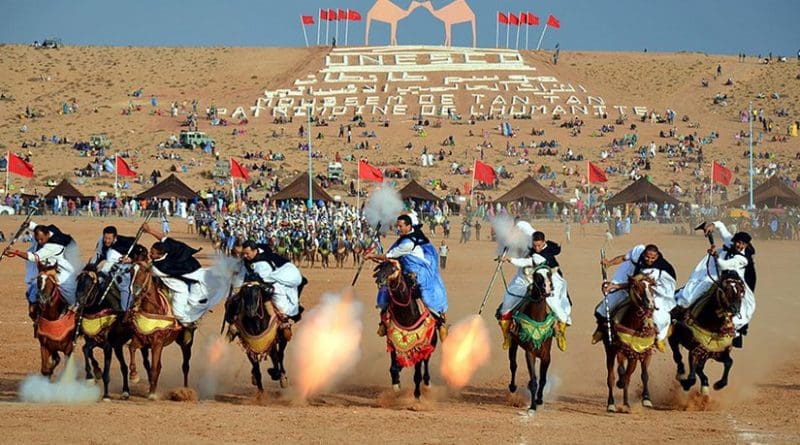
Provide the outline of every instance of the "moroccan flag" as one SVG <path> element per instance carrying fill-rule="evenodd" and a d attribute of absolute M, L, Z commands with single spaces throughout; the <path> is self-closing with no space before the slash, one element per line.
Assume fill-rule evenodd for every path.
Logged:
<path fill-rule="evenodd" d="M 519 18 L 512 13 L 509 13 L 509 23 L 513 25 L 519 26 L 520 25 L 520 21 Z"/>
<path fill-rule="evenodd" d="M 491 166 L 480 161 L 476 160 L 473 175 L 474 179 L 484 183 L 490 184 L 494 184 L 497 175 L 494 170 Z"/>
<path fill-rule="evenodd" d="M 339 9 L 338 12 L 338 20 L 347 20 L 348 18 L 347 12 L 344 10 Z"/>
<path fill-rule="evenodd" d="M 519 18 L 521 24 L 527 24 L 528 17 L 526 13 L 524 12 L 522 13 L 520 13 Z"/>
<path fill-rule="evenodd" d="M 125 160 L 117 155 L 115 158 L 115 169 L 118 176 L 129 177 L 136 177 L 137 173 L 129 167 Z"/>
<path fill-rule="evenodd" d="M 9 152 L 8 154 L 7 171 L 24 177 L 30 178 L 34 178 L 34 168 L 32 164 L 26 161 L 19 157 L 15 154 Z"/>
<path fill-rule="evenodd" d="M 560 28 L 560 22 L 555 16 L 551 15 L 550 14 L 547 21 L 547 25 L 556 29 Z"/>
<path fill-rule="evenodd" d="M 303 26 L 304 25 L 313 25 L 314 23 L 314 21 L 313 16 L 308 16 L 302 15 L 304 16 L 301 16 Z"/>
<path fill-rule="evenodd" d="M 527 24 L 530 26 L 538 26 L 540 22 L 539 21 L 539 17 L 531 13 L 527 13 Z"/>
<path fill-rule="evenodd" d="M 503 13 L 502 12 L 498 12 L 498 22 L 502 24 L 508 24 L 509 22 L 509 20 L 507 16 Z"/>
<path fill-rule="evenodd" d="M 363 19 L 358 11 L 351 10 L 348 10 L 348 16 L 347 20 L 352 21 L 360 21 Z"/>
<path fill-rule="evenodd" d="M 336 21 L 338 17 L 337 11 L 333 9 L 329 9 L 328 12 L 327 17 L 328 21 Z"/>
<path fill-rule="evenodd" d="M 589 183 L 598 182 L 607 182 L 608 180 L 606 175 L 604 171 L 598 166 L 590 162 L 588 164 L 588 177 Z"/>
<path fill-rule="evenodd" d="M 368 180 L 381 183 L 383 182 L 383 175 L 381 171 L 377 168 L 370 165 L 367 161 L 360 160 L 358 166 L 358 178 Z"/>
<path fill-rule="evenodd" d="M 730 185 L 732 178 L 732 171 L 714 161 L 712 164 L 712 180 L 717 183 L 725 185 Z"/>
<path fill-rule="evenodd" d="M 240 178 L 246 181 L 250 180 L 249 179 L 249 175 L 247 170 L 240 164 L 232 158 L 230 158 L 231 176 L 233 178 Z"/>
<path fill-rule="evenodd" d="M 328 12 L 327 10 L 323 10 L 321 9 L 319 13 L 319 17 L 321 21 L 328 20 Z"/>

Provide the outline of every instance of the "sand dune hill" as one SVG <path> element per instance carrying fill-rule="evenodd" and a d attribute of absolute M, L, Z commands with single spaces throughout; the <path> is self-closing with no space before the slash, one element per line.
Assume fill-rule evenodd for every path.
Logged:
<path fill-rule="evenodd" d="M 265 91 L 295 87 L 295 81 L 320 72 L 329 49 L 68 47 L 58 50 L 41 50 L 15 45 L 0 46 L 0 91 L 15 98 L 11 101 L 0 101 L 0 148 L 24 153 L 23 141 L 38 141 L 42 135 L 67 137 L 70 141 L 87 140 L 92 133 L 109 133 L 115 150 L 137 150 L 140 156 L 133 161 L 140 173 L 189 163 L 192 158 L 201 164 L 180 175 L 194 188 L 214 186 L 204 175 L 213 168 L 213 158 L 200 152 L 180 151 L 183 162 L 153 159 L 158 144 L 179 131 L 184 115 L 169 118 L 169 104 L 174 100 L 190 109 L 192 99 L 198 99 L 200 111 L 211 105 L 227 108 L 229 115 L 239 105 L 248 110 Z M 795 61 L 762 65 L 752 58 L 741 64 L 731 57 L 701 54 L 599 53 L 566 51 L 555 67 L 549 53 L 521 52 L 526 63 L 536 68 L 536 74 L 556 77 L 559 82 L 582 86 L 590 95 L 603 97 L 607 104 L 627 105 L 628 120 L 613 133 L 593 138 L 591 132 L 619 117 L 617 110 L 608 110 L 608 120 L 586 115 L 582 134 L 574 137 L 547 116 L 535 115 L 533 120 L 512 120 L 512 126 L 520 132 L 512 143 L 557 139 L 562 153 L 570 148 L 596 162 L 601 147 L 630 132 L 629 125 L 636 122 L 640 144 L 670 142 L 657 134 L 670 128 L 665 124 L 639 123 L 632 115 L 632 106 L 643 106 L 661 113 L 668 107 L 690 118 L 689 122 L 677 122 L 678 135 L 720 133 L 721 138 L 707 148 L 707 159 L 726 159 L 731 166 L 746 165 L 732 135 L 746 127 L 738 121 L 738 113 L 750 100 L 775 120 L 777 134 L 785 135 L 788 124 L 800 117 L 798 66 Z M 531 165 L 514 165 L 516 159 L 505 156 L 506 139 L 495 129 L 499 121 L 479 122 L 473 126 L 444 123 L 441 128 L 429 128 L 427 137 L 421 138 L 411 131 L 413 106 L 406 117 L 391 117 L 391 128 L 380 127 L 367 116 L 368 128 L 354 128 L 351 146 L 336 138 L 340 121 L 312 130 L 326 138 L 314 141 L 314 149 L 324 155 L 314 162 L 315 170 L 322 171 L 335 152 L 364 156 L 377 165 L 404 165 L 411 168 L 413 175 L 423 179 L 443 178 L 448 185 L 461 188 L 470 178 L 449 176 L 448 166 L 451 161 L 471 165 L 485 129 L 494 148 L 486 151 L 486 163 L 505 166 L 519 178 L 544 163 L 560 173 L 564 164 L 584 172 L 585 162 L 562 163 L 558 158 L 531 156 Z M 272 163 L 282 179 L 305 167 L 306 153 L 298 151 L 300 118 L 291 124 L 277 125 L 264 114 L 243 126 L 212 127 L 202 118 L 199 128 L 216 138 L 222 159 L 249 151 L 281 152 L 287 155 L 284 162 Z M 64 145 L 42 144 L 30 149 L 38 177 L 30 181 L 14 177 L 14 184 L 27 190 L 46 191 L 45 181 L 66 177 L 74 181 L 73 169 L 85 166 L 88 161 Z M 457 142 L 446 162 L 424 169 L 418 166 L 421 147 L 437 152 L 441 141 L 452 135 Z M 657 184 L 664 186 L 675 180 L 691 190 L 695 185 L 689 168 L 676 176 L 662 158 L 656 160 L 652 173 Z M 788 142 L 765 142 L 756 150 L 777 152 L 779 162 L 788 162 L 798 151 L 799 143 L 795 137 Z M 367 141 L 381 144 L 382 151 L 353 151 L 352 145 L 365 140 L 360 133 L 375 130 L 378 137 Z M 110 190 L 114 175 L 86 180 L 79 188 L 87 191 Z M 79 113 L 59 115 L 62 103 L 77 100 Z M 41 119 L 23 119 L 26 105 L 45 114 Z M 626 177 L 612 176 L 610 189 L 619 189 L 627 183 Z M 150 95 L 156 95 L 162 115 L 151 115 Z M 716 93 L 728 94 L 727 106 L 711 104 Z M 571 187 L 579 184 L 580 176 L 557 176 Z M 121 115 L 129 103 L 142 106 L 130 116 Z M 634 157 L 630 150 L 612 161 L 615 165 Z M 463 91 L 456 94 L 457 103 L 469 103 L 470 96 Z M 432 84 L 440 84 L 447 73 L 431 76 Z M 546 129 L 545 137 L 531 135 L 531 128 Z M 722 77 L 713 79 L 717 63 L 723 65 Z M 514 180 L 502 182 L 499 193 L 514 185 Z M 775 110 L 784 107 L 789 117 L 776 117 Z M 355 174 L 355 163 L 346 164 L 346 174 Z M 144 95 L 136 99 L 129 94 L 141 87 Z M 246 130 L 245 135 L 232 136 L 234 127 Z M 272 131 L 285 131 L 285 137 L 271 138 Z M 134 183 L 129 193 L 139 192 L 145 187 Z M 734 79 L 734 86 L 722 85 L 728 77 Z M 703 78 L 711 81 L 707 89 L 700 86 Z M 416 147 L 411 152 L 402 148 L 410 142 Z M 774 91 L 781 93 L 778 100 L 769 97 Z M 459 107 L 460 114 L 468 114 L 467 107 Z M 765 93 L 765 99 L 756 99 L 757 93 Z"/>

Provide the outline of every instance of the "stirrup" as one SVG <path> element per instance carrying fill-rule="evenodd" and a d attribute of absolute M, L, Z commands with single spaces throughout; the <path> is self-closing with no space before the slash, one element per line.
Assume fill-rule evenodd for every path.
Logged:
<path fill-rule="evenodd" d="M 437 329 L 438 329 L 439 341 L 443 342 L 447 337 L 448 335 L 448 327 L 444 324 L 440 324 Z"/>
<path fill-rule="evenodd" d="M 592 344 L 595 344 L 602 341 L 604 333 L 602 331 L 601 327 L 598 325 L 597 329 L 594 332 L 592 336 Z"/>
<path fill-rule="evenodd" d="M 379 325 L 377 330 L 377 334 L 379 337 L 383 337 L 386 336 L 387 332 L 386 331 L 386 327 L 383 322 L 379 322 Z"/>
<path fill-rule="evenodd" d="M 656 349 L 661 352 L 666 352 L 666 342 L 663 340 L 656 340 L 655 345 Z"/>

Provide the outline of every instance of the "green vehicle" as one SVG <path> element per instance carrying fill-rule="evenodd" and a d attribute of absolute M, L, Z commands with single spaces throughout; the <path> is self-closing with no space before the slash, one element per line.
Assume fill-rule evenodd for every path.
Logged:
<path fill-rule="evenodd" d="M 94 134 L 90 136 L 89 144 L 93 148 L 99 148 L 106 149 L 110 148 L 112 144 L 109 138 L 104 132 L 100 134 Z"/>
<path fill-rule="evenodd" d="M 215 142 L 211 137 L 207 135 L 203 132 L 193 131 L 181 131 L 179 141 L 182 146 L 186 148 L 205 147 L 206 144 L 209 143 L 213 149 Z"/>

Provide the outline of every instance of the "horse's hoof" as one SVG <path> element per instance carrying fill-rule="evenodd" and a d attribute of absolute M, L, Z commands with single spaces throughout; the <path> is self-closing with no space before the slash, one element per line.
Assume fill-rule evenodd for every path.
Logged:
<path fill-rule="evenodd" d="M 280 379 L 282 375 L 281 371 L 277 368 L 269 368 L 267 371 L 268 374 L 274 382 Z"/>
<path fill-rule="evenodd" d="M 701 386 L 701 391 L 700 391 L 702 395 L 709 395 L 710 391 L 710 390 L 709 386 Z"/>
<path fill-rule="evenodd" d="M 648 399 L 644 399 L 642 402 L 642 405 L 646 408 L 653 408 L 653 406 L 652 402 Z"/>
<path fill-rule="evenodd" d="M 612 413 L 616 413 L 617 411 L 616 406 L 613 404 L 609 404 L 607 407 L 607 412 Z"/>
<path fill-rule="evenodd" d="M 684 391 L 689 391 L 694 384 L 694 382 L 691 382 L 687 380 L 681 380 L 680 383 Z"/>
<path fill-rule="evenodd" d="M 148 396 L 148 400 L 153 401 L 157 401 L 159 397 L 158 396 L 156 393 L 150 393 Z"/>
<path fill-rule="evenodd" d="M 681 381 L 685 381 L 688 376 L 685 372 L 681 373 L 680 372 L 676 374 L 676 380 Z"/>
<path fill-rule="evenodd" d="M 132 383 L 139 383 L 140 379 L 139 374 L 136 372 L 131 372 L 129 375 L 129 381 Z"/>
<path fill-rule="evenodd" d="M 536 402 L 535 400 L 536 405 L 543 405 L 543 399 L 536 399 Z"/>
<path fill-rule="evenodd" d="M 284 389 L 288 387 L 288 379 L 286 375 L 284 374 L 282 374 L 280 378 L 279 384 L 282 389 Z"/>
<path fill-rule="evenodd" d="M 395 393 L 396 391 L 396 393 L 400 392 L 401 388 L 400 384 L 393 384 L 392 387 Z"/>
<path fill-rule="evenodd" d="M 104 402 L 110 402 L 111 400 L 110 396 L 104 396 L 102 400 Z"/>
<path fill-rule="evenodd" d="M 121 399 L 124 400 L 129 400 L 130 396 L 130 393 L 128 391 L 124 391 L 121 396 Z"/>
<path fill-rule="evenodd" d="M 509 385 L 508 388 L 511 393 L 515 393 L 517 389 L 517 385 Z"/>
<path fill-rule="evenodd" d="M 713 388 L 718 391 L 726 387 L 727 386 L 727 382 L 719 381 L 714 383 Z"/>
<path fill-rule="evenodd" d="M 526 409 L 528 410 L 519 411 L 518 414 L 520 416 L 526 418 L 534 417 L 536 410 L 534 409 Z"/>

